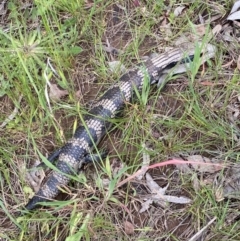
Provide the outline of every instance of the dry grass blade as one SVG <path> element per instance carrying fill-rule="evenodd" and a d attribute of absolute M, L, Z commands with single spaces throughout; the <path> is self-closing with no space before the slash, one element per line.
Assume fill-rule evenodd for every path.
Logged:
<path fill-rule="evenodd" d="M 15 107 L 13 111 L 3 122 L 0 126 L 0 129 L 4 128 L 8 123 L 14 119 L 18 112 L 19 108 L 19 106 L 16 106 Z M 18 100 L 18 105 L 20 105 L 21 101 L 23 97 L 22 95 L 21 95 Z"/>
<path fill-rule="evenodd" d="M 188 240 L 190 241 L 196 241 L 200 239 L 203 234 L 216 219 L 216 217 L 215 217 L 206 224 L 208 225 L 206 225 L 200 230 L 192 237 Z"/>

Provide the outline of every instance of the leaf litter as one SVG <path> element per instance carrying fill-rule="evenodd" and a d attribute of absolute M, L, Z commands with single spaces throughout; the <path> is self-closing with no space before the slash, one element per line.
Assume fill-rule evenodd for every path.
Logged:
<path fill-rule="evenodd" d="M 212 159 L 204 157 L 200 155 L 193 155 L 188 157 L 186 162 L 182 159 L 177 159 L 175 158 L 172 160 L 156 164 L 154 164 L 151 166 L 148 165 L 150 162 L 150 157 L 148 157 L 148 163 L 147 165 L 145 161 L 146 157 L 144 158 L 143 164 L 141 168 L 134 174 L 125 180 L 129 181 L 134 178 L 141 180 L 145 172 L 146 184 L 149 189 L 150 193 L 147 198 L 142 204 L 142 206 L 139 212 L 143 212 L 149 209 L 150 205 L 154 202 L 163 207 L 167 207 L 169 202 L 170 203 L 187 204 L 191 203 L 192 199 L 182 196 L 174 196 L 165 194 L 169 185 L 169 184 L 162 188 L 155 182 L 149 173 L 146 173 L 149 169 L 162 166 L 171 164 L 175 165 L 183 171 L 188 173 L 192 170 L 186 165 L 190 163 L 194 170 L 203 173 L 214 173 L 221 170 L 225 167 L 224 163 L 217 160 L 218 159 L 212 158 Z M 122 185 L 124 182 L 123 180 L 118 186 Z M 147 154 L 144 152 L 144 157 Z"/>
<path fill-rule="evenodd" d="M 150 193 L 148 196 L 147 200 L 143 203 L 141 204 L 142 206 L 139 212 L 141 213 L 144 212 L 149 209 L 150 206 L 153 202 L 159 205 L 164 208 L 168 206 L 168 203 L 184 204 L 188 204 L 191 203 L 192 200 L 189 198 L 182 196 L 179 197 L 171 195 L 167 195 L 165 194 L 169 184 L 162 188 L 155 182 L 149 173 L 146 173 L 146 184 L 150 191 Z"/>
<path fill-rule="evenodd" d="M 57 84 L 54 84 L 49 82 L 48 84 L 49 86 L 50 92 L 49 90 L 49 95 L 50 99 L 54 100 L 55 101 L 59 101 L 59 100 L 67 95 L 68 95 L 68 91 L 67 90 L 63 90 L 59 88 Z"/>
<path fill-rule="evenodd" d="M 39 190 L 42 184 L 42 182 L 46 176 L 44 170 L 41 168 L 36 169 L 36 168 L 33 167 L 29 172 L 26 172 L 26 180 L 30 185 L 33 189 L 35 193 Z M 34 164 L 35 166 L 35 167 L 41 163 L 41 162 L 36 160 Z M 31 196 L 30 198 L 32 198 Z"/>

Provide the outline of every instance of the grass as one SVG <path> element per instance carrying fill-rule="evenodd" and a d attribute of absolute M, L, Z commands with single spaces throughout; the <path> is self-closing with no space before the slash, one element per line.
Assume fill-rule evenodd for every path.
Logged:
<path fill-rule="evenodd" d="M 62 192 L 57 201 L 47 203 L 45 207 L 19 217 L 14 216 L 21 209 L 35 191 L 26 179 L 27 168 L 31 168 L 37 159 L 42 159 L 63 144 L 70 137 L 93 102 L 100 95 L 119 77 L 120 73 L 110 73 L 108 65 L 108 61 L 119 60 L 128 68 L 139 61 L 141 57 L 156 51 L 165 52 L 164 47 L 173 46 L 179 36 L 194 34 L 193 24 L 199 24 L 199 14 L 205 16 L 224 15 L 230 11 L 233 2 L 224 0 L 218 2 L 186 1 L 185 5 L 172 0 L 167 4 L 160 1 L 141 1 L 140 6 L 138 1 L 118 1 L 118 8 L 115 1 L 68 1 L 64 0 L 50 1 L 23 1 L 9 0 L 4 6 L 0 31 L 0 99 L 0 124 L 10 115 L 15 107 L 19 108 L 15 117 L 1 130 L 0 145 L 0 240 L 65 240 L 69 241 L 82 240 L 124 240 L 188 240 L 214 217 L 218 217 L 205 234 L 204 240 L 240 240 L 238 200 L 224 200 L 217 203 L 213 185 L 203 185 L 204 181 L 215 180 L 216 174 L 197 173 L 183 174 L 175 167 L 157 168 L 151 171 L 152 176 L 163 186 L 169 183 L 169 194 L 186 195 L 194 201 L 189 205 L 170 204 L 166 209 L 154 205 L 144 214 L 139 214 L 141 190 L 146 196 L 146 191 L 143 185 L 133 183 L 127 187 L 116 188 L 117 182 L 138 170 L 142 162 L 143 149 L 142 144 L 147 144 L 152 163 L 161 162 L 175 156 L 179 157 L 195 154 L 217 158 L 232 163 L 239 162 L 240 153 L 239 144 L 236 139 L 239 129 L 239 118 L 233 121 L 229 106 L 239 108 L 239 72 L 234 61 L 231 65 L 226 66 L 231 60 L 239 58 L 234 44 L 223 42 L 220 37 L 209 38 L 211 29 L 218 23 L 212 21 L 204 41 L 209 41 L 217 46 L 218 50 L 216 57 L 203 66 L 199 62 L 199 56 L 195 58 L 187 73 L 172 77 L 166 87 L 159 89 L 145 85 L 142 93 L 138 92 L 136 102 L 127 104 L 121 117 L 115 120 L 113 128 L 100 144 L 100 149 L 107 146 L 110 150 L 108 158 L 103 162 L 85 168 L 85 172 L 75 176 L 68 187 L 62 188 Z M 69 94 L 60 100 L 48 102 L 47 81 L 55 83 L 62 89 L 67 90 Z M 102 44 L 108 42 L 114 47 L 122 51 L 118 57 L 106 52 Z M 187 7 L 178 18 L 172 13 L 180 4 Z M 126 230 L 125 221 L 131 222 L 136 230 L 130 235 Z M 193 188 L 194 175 L 198 177 L 200 185 L 198 189 Z M 125 168 L 116 175 L 114 171 L 123 163 Z M 164 26 L 164 21 L 170 24 L 171 33 Z"/>

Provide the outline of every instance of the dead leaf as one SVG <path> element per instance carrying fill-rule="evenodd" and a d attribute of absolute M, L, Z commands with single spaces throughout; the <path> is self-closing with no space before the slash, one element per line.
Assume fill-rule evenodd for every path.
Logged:
<path fill-rule="evenodd" d="M 167 203 L 168 202 L 179 204 L 187 204 L 191 202 L 192 200 L 186 197 L 184 197 L 180 196 L 180 197 L 169 195 L 164 195 L 164 199 Z M 159 196 L 161 199 L 162 197 L 158 195 L 157 197 L 157 195 L 153 197 L 153 201 L 159 200 Z"/>
<path fill-rule="evenodd" d="M 45 171 L 44 173 L 43 169 L 36 169 L 38 168 L 34 169 L 34 167 L 30 172 L 26 173 L 26 179 L 27 181 L 31 186 L 33 188 L 34 192 L 36 192 L 40 189 L 42 182 L 45 177 Z M 34 166 L 36 166 L 40 164 L 40 163 L 37 159 L 34 164 Z"/>
<path fill-rule="evenodd" d="M 238 163 L 231 166 L 224 175 L 218 176 L 215 189 L 216 190 L 215 193 L 216 200 L 219 201 L 223 200 L 225 198 L 232 198 L 240 200 L 240 174 L 239 172 L 240 164 Z"/>
<path fill-rule="evenodd" d="M 200 189 L 200 182 L 196 174 L 193 174 L 192 179 L 191 177 L 192 181 L 192 184 L 195 191 L 196 192 L 198 192 Z"/>
<path fill-rule="evenodd" d="M 117 55 L 125 53 L 123 51 L 112 46 L 111 45 L 107 40 L 107 46 L 105 45 L 100 45 L 102 46 L 98 45 L 95 47 L 98 49 L 102 49 L 107 52 L 110 53 Z"/>
<path fill-rule="evenodd" d="M 240 23 L 238 21 L 237 19 L 237 21 L 233 21 L 234 25 L 238 28 L 240 27 Z M 239 31 L 238 30 L 238 32 L 239 32 Z"/>
<path fill-rule="evenodd" d="M 225 28 L 224 29 L 223 36 L 222 36 L 225 41 L 232 42 L 236 41 L 234 37 L 233 29 L 230 25 Z"/>
<path fill-rule="evenodd" d="M 190 41 L 188 37 L 190 36 L 182 35 L 176 39 L 173 44 L 177 47 L 180 46 L 184 46 L 185 43 L 187 45 L 189 42 Z M 167 49 L 166 50 L 167 52 Z"/>
<path fill-rule="evenodd" d="M 199 36 L 201 36 L 205 35 L 206 31 L 205 24 L 198 24 L 200 25 L 195 25 L 196 34 Z"/>
<path fill-rule="evenodd" d="M 240 7 L 240 1 L 236 1 L 233 6 L 230 13 L 231 14 L 237 11 Z"/>
<path fill-rule="evenodd" d="M 165 40 L 169 40 L 171 37 L 172 35 L 173 37 L 172 27 L 171 23 L 167 23 L 169 24 L 165 24 L 164 28 L 164 32 L 165 36 L 164 38 Z"/>
<path fill-rule="evenodd" d="M 79 99 L 83 97 L 83 94 L 81 89 L 80 88 L 77 92 L 76 90 L 75 96 L 78 100 Z"/>
<path fill-rule="evenodd" d="M 219 202 L 223 200 L 224 200 L 223 189 L 224 188 L 220 187 L 219 188 L 215 190 L 215 197 L 217 202 Z"/>
<path fill-rule="evenodd" d="M 234 106 L 235 105 L 227 105 L 227 115 L 229 119 L 232 123 L 235 123 L 238 119 L 240 114 L 240 110 L 239 108 Z"/>
<path fill-rule="evenodd" d="M 146 176 L 146 181 L 147 185 L 151 191 L 151 193 L 159 193 L 160 195 L 164 195 L 168 187 L 168 185 L 167 185 L 163 188 L 161 187 L 154 181 L 149 173 L 147 173 Z"/>
<path fill-rule="evenodd" d="M 143 151 L 144 149 L 143 154 L 143 158 L 142 165 L 139 171 L 139 174 L 135 177 L 139 180 L 142 180 L 143 176 L 144 176 L 148 169 L 148 167 L 150 163 L 150 156 L 147 152 L 148 149 L 147 148 L 144 142 L 142 145 Z"/>
<path fill-rule="evenodd" d="M 185 8 L 185 6 L 178 6 L 174 11 L 174 16 L 177 17 L 180 15 L 181 15 L 182 12 Z"/>
<path fill-rule="evenodd" d="M 109 188 L 110 180 L 107 178 L 103 178 L 102 181 L 102 185 L 103 187 L 108 189 Z"/>
<path fill-rule="evenodd" d="M 5 15 L 7 12 L 7 7 L 5 6 L 6 0 L 5 0 L 1 2 L 0 7 L 0 15 Z"/>
<path fill-rule="evenodd" d="M 240 11 L 236 11 L 238 12 L 235 12 L 232 14 L 228 16 L 227 20 L 232 20 L 230 21 L 239 20 L 240 18 Z"/>
<path fill-rule="evenodd" d="M 127 70 L 125 66 L 119 61 L 110 61 L 112 62 L 108 62 L 109 67 L 111 72 L 112 72 L 114 73 L 119 71 L 119 69 L 122 74 L 127 72 Z"/>
<path fill-rule="evenodd" d="M 240 1 L 237 1 L 233 6 L 229 15 L 227 18 L 227 20 L 231 20 L 231 21 L 235 20 L 239 20 L 240 18 L 240 11 L 236 11 L 240 8 Z"/>
<path fill-rule="evenodd" d="M 61 90 L 58 86 L 57 84 L 53 84 L 49 83 L 50 92 L 49 93 L 49 97 L 53 100 L 57 101 L 61 99 L 61 98 L 66 96 L 67 94 L 68 96 L 68 91 L 66 90 Z"/>
<path fill-rule="evenodd" d="M 187 160 L 192 162 L 196 162 L 196 164 L 191 164 L 194 169 L 202 173 L 206 173 L 205 172 L 209 173 L 213 173 L 222 169 L 223 168 L 215 165 L 211 165 L 211 164 L 220 163 L 218 160 L 213 158 L 211 159 L 208 158 L 200 155 L 192 155 L 187 157 Z"/>
<path fill-rule="evenodd" d="M 192 173 L 191 167 L 190 169 L 189 166 L 186 164 L 175 164 L 176 168 L 182 172 L 185 173 Z M 178 157 L 177 159 L 184 161 L 183 159 Z"/>
<path fill-rule="evenodd" d="M 139 212 L 141 213 L 149 209 L 150 206 L 153 202 L 158 204 L 159 205 L 164 208 L 167 207 L 169 202 L 174 203 L 183 204 L 187 204 L 191 202 L 192 200 L 186 197 L 184 197 L 180 196 L 180 197 L 169 195 L 165 195 L 165 193 L 168 187 L 168 185 L 167 185 L 163 188 L 158 185 L 152 178 L 148 172 L 146 175 L 146 183 L 151 192 L 152 193 L 148 195 L 148 199 L 144 202 L 141 204 L 141 208 Z"/>
<path fill-rule="evenodd" d="M 111 168 L 112 176 L 115 177 L 117 176 L 120 171 L 124 168 L 124 163 L 115 158 L 112 162 L 111 164 Z"/>
<path fill-rule="evenodd" d="M 218 35 L 222 29 L 222 25 L 218 24 L 212 29 L 213 36 L 214 35 Z"/>
<path fill-rule="evenodd" d="M 215 175 L 209 175 L 205 178 L 202 180 L 200 184 L 202 185 L 200 186 L 209 186 L 210 185 L 211 186 L 213 184 L 214 180 L 219 173 Z"/>
<path fill-rule="evenodd" d="M 182 173 L 191 174 L 191 178 L 193 187 L 196 192 L 200 189 L 200 182 L 198 178 L 196 173 L 194 173 L 194 171 L 187 165 L 189 164 L 175 164 L 176 168 L 182 172 Z M 185 161 L 181 158 L 176 158 L 179 160 Z"/>
<path fill-rule="evenodd" d="M 237 180 L 233 179 L 231 179 L 233 180 L 223 187 L 222 192 L 222 199 L 218 199 L 221 201 L 224 198 L 232 198 L 240 200 L 240 179 Z M 216 193 L 216 198 L 217 196 L 217 191 Z M 237 182 L 234 182 L 235 181 Z"/>
<path fill-rule="evenodd" d="M 209 81 L 201 81 L 200 84 L 204 86 L 215 86 L 216 84 Z"/>
<path fill-rule="evenodd" d="M 130 235 L 134 234 L 134 225 L 128 221 L 125 221 L 124 224 L 124 229 L 126 234 Z"/>
<path fill-rule="evenodd" d="M 153 202 L 153 200 L 152 199 L 148 199 L 148 200 L 142 203 L 141 206 L 141 210 L 140 208 L 139 213 L 142 213 L 146 211 L 150 208 L 150 206 Z"/>

